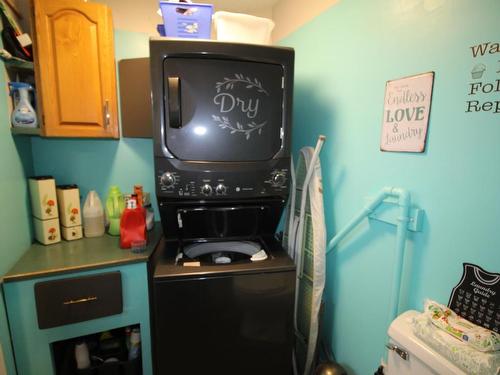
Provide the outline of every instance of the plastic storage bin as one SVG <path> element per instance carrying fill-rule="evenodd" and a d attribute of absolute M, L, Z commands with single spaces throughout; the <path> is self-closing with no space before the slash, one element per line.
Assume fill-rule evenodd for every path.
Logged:
<path fill-rule="evenodd" d="M 215 27 L 216 39 L 222 41 L 247 43 L 262 44 L 271 44 L 271 33 L 274 27 L 274 22 L 269 19 L 245 14 L 228 12 L 223 11 L 219 11 L 214 14 L 213 18 Z"/>
<path fill-rule="evenodd" d="M 206 39 L 210 39 L 211 33 L 211 22 L 213 10 L 213 5 L 209 4 L 169 2 L 164 1 L 160 1 L 160 5 L 165 27 L 165 35 L 168 37 L 195 38 Z"/>
<path fill-rule="evenodd" d="M 165 28 L 164 24 L 158 24 L 157 26 L 157 30 L 160 36 L 164 37 L 166 36 L 165 33 Z"/>

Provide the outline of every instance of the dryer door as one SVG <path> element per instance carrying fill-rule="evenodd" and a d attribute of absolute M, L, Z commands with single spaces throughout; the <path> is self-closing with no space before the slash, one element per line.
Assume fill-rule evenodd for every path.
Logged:
<path fill-rule="evenodd" d="M 282 147 L 283 139 L 283 85 L 284 73 L 282 65 L 223 59 L 166 57 L 163 64 L 164 100 L 164 142 L 167 149 L 175 158 L 186 161 L 238 162 L 245 161 L 262 161 L 272 159 Z"/>

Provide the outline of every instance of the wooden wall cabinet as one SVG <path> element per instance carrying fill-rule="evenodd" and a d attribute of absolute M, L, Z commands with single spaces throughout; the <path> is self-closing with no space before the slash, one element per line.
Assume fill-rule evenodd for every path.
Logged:
<path fill-rule="evenodd" d="M 119 138 L 119 127 L 118 120 L 112 20 L 110 9 L 105 5 L 74 0 L 33 0 L 34 9 L 35 73 L 38 94 L 39 108 L 42 112 L 41 135 L 49 137 L 70 137 Z"/>

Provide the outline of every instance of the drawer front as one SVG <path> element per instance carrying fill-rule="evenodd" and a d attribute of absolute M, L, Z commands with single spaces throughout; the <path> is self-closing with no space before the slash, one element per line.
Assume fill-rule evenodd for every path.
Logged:
<path fill-rule="evenodd" d="M 45 329 L 122 313 L 123 309 L 121 273 L 118 271 L 93 275 L 35 283 L 34 287 L 38 324 L 40 329 Z"/>

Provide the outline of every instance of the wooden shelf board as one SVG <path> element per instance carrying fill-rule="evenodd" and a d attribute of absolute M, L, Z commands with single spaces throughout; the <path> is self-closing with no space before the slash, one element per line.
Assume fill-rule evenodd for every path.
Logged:
<path fill-rule="evenodd" d="M 14 57 L 13 57 L 9 59 L 1 58 L 4 62 L 7 69 L 16 69 L 29 70 L 33 71 L 34 70 L 34 66 L 33 62 L 29 61 L 27 61 Z"/>

